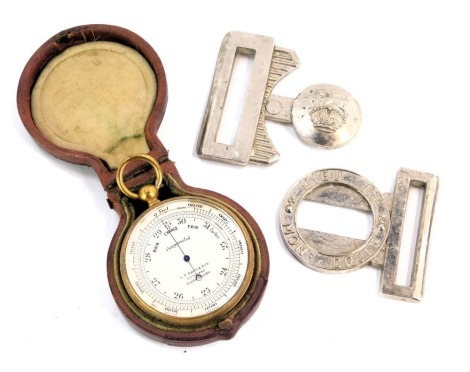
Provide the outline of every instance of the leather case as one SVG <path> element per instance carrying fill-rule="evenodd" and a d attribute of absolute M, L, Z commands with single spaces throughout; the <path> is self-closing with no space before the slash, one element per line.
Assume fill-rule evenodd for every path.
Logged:
<path fill-rule="evenodd" d="M 109 205 L 119 214 L 119 224 L 109 247 L 107 262 L 108 279 L 112 293 L 120 309 L 129 320 L 150 336 L 170 344 L 189 345 L 206 343 L 219 339 L 231 338 L 256 309 L 266 287 L 269 270 L 269 259 L 266 243 L 260 228 L 248 212 L 233 200 L 214 192 L 186 185 L 180 176 L 174 163 L 169 159 L 167 150 L 156 135 L 163 118 L 167 101 L 167 84 L 164 69 L 159 57 L 149 44 L 135 33 L 119 27 L 107 25 L 84 25 L 62 31 L 45 42 L 34 54 L 26 65 L 20 79 L 17 95 L 19 114 L 27 130 L 44 149 L 56 157 L 66 161 L 92 167 L 96 172 L 108 197 Z M 119 253 L 123 239 L 132 222 L 145 208 L 141 202 L 129 199 L 121 193 L 116 183 L 116 165 L 126 156 L 143 150 L 157 160 L 164 174 L 164 184 L 159 197 L 164 199 L 179 195 L 202 195 L 216 198 L 242 216 L 257 246 L 256 279 L 243 300 L 243 307 L 233 314 L 231 326 L 227 328 L 210 327 L 193 329 L 189 333 L 147 317 L 134 305 L 125 291 L 119 273 Z M 142 162 L 134 162 L 127 166 L 124 178 L 127 186 L 133 191 L 155 180 L 154 170 L 147 164 Z M 126 111 L 134 98 L 138 101 L 136 111 L 141 123 L 133 124 L 132 132 L 127 133 L 134 114 Z M 104 75 L 96 77 L 93 70 L 104 63 L 109 63 L 111 67 Z M 124 86 L 108 83 L 108 77 L 117 75 L 123 78 Z M 80 46 L 79 52 L 69 54 L 71 46 Z M 80 92 L 79 86 L 92 83 L 92 87 Z M 156 87 L 149 87 L 149 81 L 155 79 Z M 101 104 L 109 107 L 101 112 Z M 141 94 L 138 90 L 143 87 L 146 91 Z M 105 115 L 104 124 L 99 120 Z M 136 142 L 136 146 L 127 145 Z"/>

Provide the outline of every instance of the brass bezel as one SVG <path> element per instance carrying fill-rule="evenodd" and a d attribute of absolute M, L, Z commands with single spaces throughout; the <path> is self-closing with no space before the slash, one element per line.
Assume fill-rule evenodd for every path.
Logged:
<path fill-rule="evenodd" d="M 186 195 L 188 196 L 180 196 L 165 200 L 160 202 L 148 209 L 135 220 L 127 232 L 120 251 L 120 275 L 126 291 L 133 302 L 147 315 L 153 317 L 170 324 L 184 326 L 193 325 L 198 326 L 206 323 L 210 323 L 231 311 L 242 299 L 248 290 L 252 281 L 254 275 L 255 261 L 255 252 L 251 236 L 241 219 L 231 210 L 220 203 L 212 199 L 204 197 Z M 185 199 L 195 203 L 209 204 L 220 209 L 232 217 L 240 229 L 245 239 L 248 253 L 248 264 L 245 276 L 240 287 L 233 297 L 226 303 L 220 307 L 206 314 L 193 317 L 178 317 L 163 313 L 150 306 L 136 293 L 129 280 L 125 260 L 125 256 L 128 246 L 130 236 L 141 220 L 155 209 L 176 201 L 184 200 Z"/>

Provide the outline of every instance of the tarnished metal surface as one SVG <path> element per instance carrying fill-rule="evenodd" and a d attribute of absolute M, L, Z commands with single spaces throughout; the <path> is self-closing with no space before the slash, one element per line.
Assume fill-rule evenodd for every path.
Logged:
<path fill-rule="evenodd" d="M 306 88 L 294 99 L 271 95 L 267 103 L 266 118 L 275 121 L 286 124 L 293 124 L 296 131 L 303 141 L 308 144 L 328 149 L 338 148 L 350 142 L 356 135 L 360 128 L 362 121 L 360 106 L 351 94 L 341 87 L 329 84 L 317 84 Z"/>
<path fill-rule="evenodd" d="M 352 95 L 342 88 L 328 84 L 319 84 L 307 88 L 302 92 L 298 96 L 294 101 L 292 111 L 292 122 L 299 136 L 308 144 L 330 149 L 338 148 L 350 142 L 356 135 L 360 128 L 362 120 L 361 111 L 359 105 Z"/>
<path fill-rule="evenodd" d="M 348 272 L 356 270 L 368 264 L 371 259 L 378 254 L 385 242 L 390 226 L 390 219 L 388 209 L 385 201 L 380 193 L 372 183 L 357 174 L 342 169 L 326 169 L 311 173 L 300 180 L 289 190 L 283 202 L 280 215 L 281 230 L 284 241 L 295 257 L 305 265 L 315 270 L 323 272 Z M 301 201 L 308 195 L 312 198 L 312 193 L 327 187 L 327 193 L 320 193 L 322 200 L 328 199 L 330 204 L 341 206 L 344 199 L 351 200 L 343 190 L 348 189 L 360 195 L 363 200 L 368 204 L 373 216 L 373 227 L 368 239 L 363 241 L 317 231 L 299 230 L 296 223 L 296 212 Z M 343 187 L 337 195 L 331 185 L 339 185 Z M 358 205 L 355 201 L 347 205 Z"/>
<path fill-rule="evenodd" d="M 385 295 L 406 299 L 413 301 L 420 301 L 422 297 L 427 255 L 431 230 L 432 220 L 438 187 L 438 178 L 434 175 L 407 169 L 401 169 L 398 173 L 395 187 L 393 203 L 391 209 L 391 214 L 392 228 L 388 237 L 383 270 L 382 275 L 382 283 L 381 292 Z M 409 286 L 396 285 L 398 261 L 400 252 L 404 221 L 407 204 L 407 200 L 410 186 L 420 187 L 424 190 L 413 261 L 413 267 L 411 275 L 411 282 Z"/>
<path fill-rule="evenodd" d="M 374 185 L 364 178 L 354 173 L 339 169 L 326 169 L 312 172 L 295 183 L 284 197 L 280 213 L 280 227 L 284 242 L 293 255 L 306 266 L 319 272 L 348 272 L 356 270 L 368 264 L 376 268 L 383 269 L 381 288 L 381 293 L 399 299 L 411 301 L 421 301 L 432 218 L 438 185 L 438 178 L 434 175 L 402 168 L 398 172 L 394 194 L 381 194 Z M 371 212 L 373 219 L 372 228 L 367 241 L 298 227 L 296 218 L 299 205 L 303 200 L 308 200 L 341 207 Z M 410 185 L 425 188 L 414 256 L 410 286 L 397 285 L 397 271 L 406 206 Z"/>
<path fill-rule="evenodd" d="M 298 59 L 294 52 L 287 49 L 275 47 L 274 40 L 270 37 L 239 32 L 230 32 L 224 37 L 218 57 L 211 89 L 198 140 L 198 154 L 202 157 L 245 166 L 249 162 L 265 165 L 270 165 L 278 160 L 279 155 L 269 139 L 265 126 L 265 106 L 267 98 L 278 81 L 298 67 Z M 226 144 L 217 142 L 217 135 L 220 126 L 237 53 L 248 54 L 254 57 L 250 83 L 247 88 L 242 114 L 234 144 Z"/>
<path fill-rule="evenodd" d="M 286 124 L 293 124 L 300 137 L 308 144 L 330 149 L 340 147 L 347 143 L 355 136 L 361 125 L 361 111 L 356 101 L 347 91 L 334 85 L 322 84 L 310 86 L 300 93 L 295 99 L 273 95 L 272 92 L 276 84 L 299 66 L 299 60 L 294 51 L 275 46 L 272 38 L 266 36 L 237 32 L 230 32 L 225 37 L 220 48 L 211 89 L 199 135 L 197 150 L 200 157 L 241 165 L 252 163 L 269 166 L 279 160 L 279 154 L 270 140 L 265 124 L 266 119 Z M 236 58 L 240 53 L 253 57 L 253 66 L 247 87 L 241 116 L 234 144 L 217 142 L 217 136 L 220 129 Z"/>

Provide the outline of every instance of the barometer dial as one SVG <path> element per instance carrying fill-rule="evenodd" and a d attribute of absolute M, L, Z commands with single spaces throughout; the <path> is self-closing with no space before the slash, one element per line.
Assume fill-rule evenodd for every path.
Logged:
<path fill-rule="evenodd" d="M 176 197 L 156 204 L 141 215 L 134 223 L 124 242 L 121 254 L 121 274 L 126 288 L 131 298 L 144 312 L 168 322 L 178 324 L 196 324 L 225 313 L 234 307 L 246 291 L 253 274 L 253 248 L 247 237 L 247 232 L 237 217 L 224 207 L 213 201 L 195 197 Z"/>

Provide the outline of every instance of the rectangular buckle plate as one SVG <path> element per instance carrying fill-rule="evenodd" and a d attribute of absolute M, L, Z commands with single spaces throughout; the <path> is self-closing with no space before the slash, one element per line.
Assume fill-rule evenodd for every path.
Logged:
<path fill-rule="evenodd" d="M 390 232 L 386 243 L 384 264 L 382 274 L 381 293 L 388 296 L 397 297 L 400 299 L 412 301 L 420 301 L 422 297 L 427 254 L 428 251 L 432 219 L 438 187 L 438 177 L 434 175 L 417 171 L 401 168 L 398 173 L 396 181 L 391 213 L 391 224 L 392 228 Z M 413 269 L 411 275 L 411 282 L 409 286 L 397 285 L 397 271 L 403 233 L 404 220 L 409 192 L 410 186 L 420 187 L 424 189 L 418 229 L 416 239 L 416 244 L 414 256 Z"/>
<path fill-rule="evenodd" d="M 268 136 L 265 125 L 266 101 L 277 82 L 298 66 L 298 59 L 294 52 L 287 49 L 275 47 L 273 38 L 265 36 L 238 32 L 230 32 L 225 36 L 219 52 L 212 84 L 198 140 L 197 150 L 200 157 L 212 159 L 239 165 L 245 165 L 250 162 L 265 165 L 270 165 L 278 160 L 279 155 Z M 217 142 L 217 136 L 222 119 L 235 61 L 237 53 L 246 54 L 254 57 L 250 80 L 247 89 L 240 122 L 234 144 L 226 144 Z"/>

